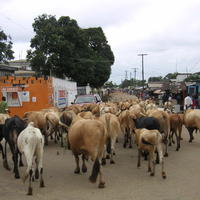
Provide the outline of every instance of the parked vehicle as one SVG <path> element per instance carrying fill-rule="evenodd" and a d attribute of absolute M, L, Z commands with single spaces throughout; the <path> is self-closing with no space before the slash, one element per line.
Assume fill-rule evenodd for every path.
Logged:
<path fill-rule="evenodd" d="M 75 100 L 72 104 L 79 104 L 94 103 L 101 103 L 102 101 L 99 95 L 97 94 L 91 94 L 89 95 L 81 95 L 77 96 Z"/>

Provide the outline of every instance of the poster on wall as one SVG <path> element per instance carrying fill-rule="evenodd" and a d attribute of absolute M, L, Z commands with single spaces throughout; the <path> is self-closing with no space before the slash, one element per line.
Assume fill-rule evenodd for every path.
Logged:
<path fill-rule="evenodd" d="M 65 90 L 58 90 L 57 99 L 57 105 L 59 108 L 64 107 L 67 105 L 67 91 Z"/>
<path fill-rule="evenodd" d="M 7 100 L 8 106 L 13 107 L 18 107 L 22 106 L 20 92 L 7 92 Z"/>
<path fill-rule="evenodd" d="M 37 101 L 36 97 L 32 97 L 32 102 L 36 102 Z"/>
<path fill-rule="evenodd" d="M 25 91 L 21 92 L 21 94 L 22 102 L 30 102 L 30 95 L 29 91 Z"/>

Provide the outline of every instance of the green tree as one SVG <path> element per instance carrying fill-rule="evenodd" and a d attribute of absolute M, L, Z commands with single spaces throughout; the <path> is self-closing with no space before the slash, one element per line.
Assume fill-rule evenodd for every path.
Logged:
<path fill-rule="evenodd" d="M 69 77 L 80 85 L 85 85 L 88 83 L 93 87 L 101 87 L 108 79 L 111 72 L 111 66 L 114 61 L 114 57 L 109 45 L 108 45 L 104 34 L 101 28 L 80 29 L 76 21 L 65 16 L 60 17 L 58 20 L 53 16 L 44 14 L 34 19 L 33 28 L 36 35 L 31 40 L 31 50 L 28 51 L 27 57 L 30 62 L 33 69 L 45 75 L 49 75 L 51 74 L 60 78 Z"/>
<path fill-rule="evenodd" d="M 161 81 L 163 79 L 162 76 L 157 76 L 159 77 L 150 77 L 148 80 L 148 82 L 152 82 Z"/>
<path fill-rule="evenodd" d="M 11 37 L 6 35 L 3 30 L 0 30 L 0 63 L 7 63 L 9 60 L 14 59 L 13 53 L 15 53 L 12 50 L 12 44 Z"/>
<path fill-rule="evenodd" d="M 112 82 L 113 81 L 108 81 L 104 84 L 104 88 L 109 88 L 114 89 L 112 88 L 117 88 L 119 86 L 117 84 Z"/>
<path fill-rule="evenodd" d="M 176 79 L 176 78 L 178 74 L 178 72 L 173 72 L 175 73 L 169 73 L 163 78 L 166 79 Z"/>
<path fill-rule="evenodd" d="M 193 75 L 188 76 L 184 81 L 188 82 L 193 81 L 199 81 L 200 79 L 200 75 L 196 74 L 191 74 Z"/>

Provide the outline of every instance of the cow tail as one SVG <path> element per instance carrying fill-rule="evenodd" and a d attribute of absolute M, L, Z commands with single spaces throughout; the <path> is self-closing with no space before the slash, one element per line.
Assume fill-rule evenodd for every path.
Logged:
<path fill-rule="evenodd" d="M 107 131 L 107 135 L 108 135 L 106 147 L 107 153 L 109 153 L 110 155 L 111 151 L 111 144 L 110 131 L 111 131 L 110 128 L 110 118 L 109 114 L 106 114 L 106 118 L 105 116 L 106 121 Z"/>
<path fill-rule="evenodd" d="M 98 158 L 97 157 L 94 163 L 91 176 L 90 175 L 89 180 L 93 183 L 95 183 L 97 179 L 100 169 L 100 163 Z"/>
<path fill-rule="evenodd" d="M 108 154 L 112 153 L 111 152 L 111 140 L 110 136 L 107 140 L 107 144 L 106 149 Z"/>

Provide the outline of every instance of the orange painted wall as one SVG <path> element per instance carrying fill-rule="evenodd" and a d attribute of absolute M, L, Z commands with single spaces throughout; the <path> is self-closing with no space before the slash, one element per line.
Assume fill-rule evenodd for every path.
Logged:
<path fill-rule="evenodd" d="M 10 116 L 17 115 L 21 117 L 22 117 L 25 112 L 32 111 L 36 111 L 41 109 L 48 108 L 53 106 L 53 98 L 52 100 L 53 95 L 52 78 L 48 78 L 48 80 L 44 80 L 44 78 L 26 77 L 0 77 L 0 87 L 2 92 L 2 88 L 11 87 L 13 87 L 13 84 L 17 84 L 19 85 L 15 87 L 17 87 L 23 91 L 29 91 L 30 98 L 30 102 L 22 102 L 22 106 L 20 107 L 9 107 L 10 112 L 11 111 Z M 36 97 L 36 102 L 32 102 L 32 97 Z M 0 100 L 1 98 L 3 94 L 4 93 L 0 92 Z M 23 88 L 22 85 L 26 85 Z"/>

